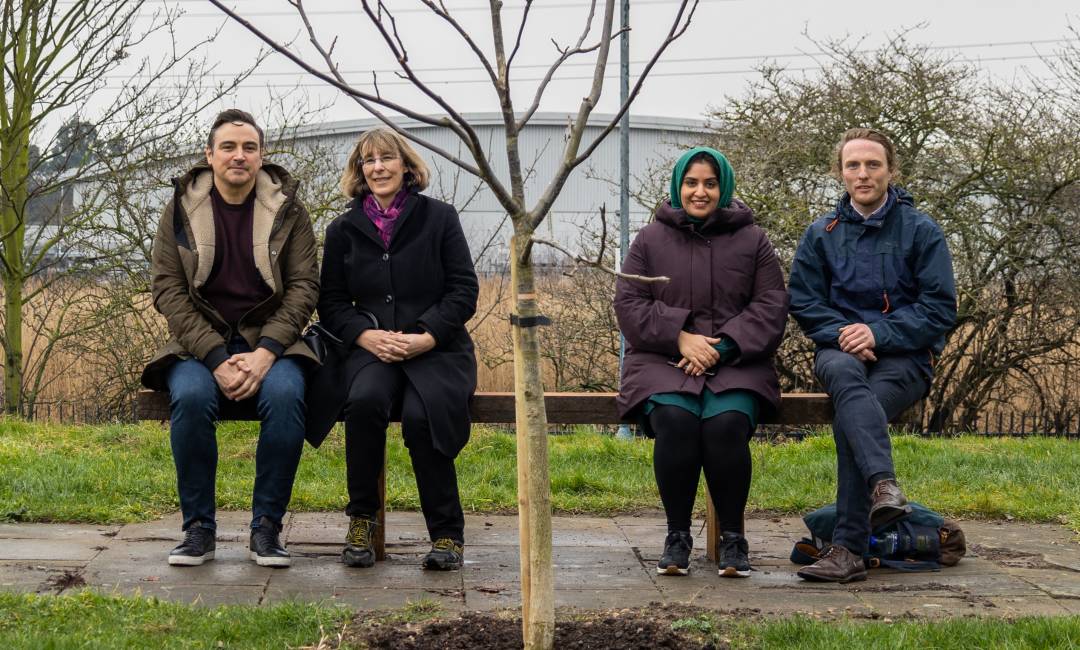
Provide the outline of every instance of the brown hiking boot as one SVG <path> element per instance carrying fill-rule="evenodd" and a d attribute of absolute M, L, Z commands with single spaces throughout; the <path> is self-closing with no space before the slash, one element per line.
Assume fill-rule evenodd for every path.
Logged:
<path fill-rule="evenodd" d="M 799 577 L 809 581 L 845 583 L 864 580 L 868 577 L 863 559 L 846 548 L 839 545 L 830 545 L 816 562 L 797 571 Z"/>
<path fill-rule="evenodd" d="M 876 529 L 912 513 L 911 507 L 907 505 L 907 500 L 895 479 L 884 479 L 875 484 L 872 495 L 872 504 L 870 512 L 870 523 L 872 529 Z"/>

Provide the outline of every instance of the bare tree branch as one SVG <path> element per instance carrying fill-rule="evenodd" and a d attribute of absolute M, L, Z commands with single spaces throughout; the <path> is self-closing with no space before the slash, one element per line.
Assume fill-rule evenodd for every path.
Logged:
<path fill-rule="evenodd" d="M 421 3 L 430 8 L 434 13 L 445 21 L 458 33 L 468 46 L 474 53 L 484 69 L 493 85 L 498 86 L 498 76 L 488 60 L 476 42 L 461 25 L 458 21 L 451 16 L 448 10 L 441 1 L 437 3 L 432 0 L 421 0 Z M 526 6 L 526 15 L 528 10 L 528 6 Z"/>
<path fill-rule="evenodd" d="M 452 163 L 460 166 L 471 173 L 480 176 L 480 171 L 477 167 L 466 162 L 435 145 L 403 129 L 375 106 L 382 106 L 425 124 L 450 128 L 463 139 L 467 138 L 452 121 L 446 118 L 434 118 L 378 96 L 358 90 L 344 81 L 329 55 L 316 38 L 309 19 L 302 13 L 303 21 L 315 46 L 323 57 L 327 59 L 334 76 L 329 75 L 316 68 L 292 52 L 285 46 L 266 35 L 249 22 L 224 5 L 220 0 L 208 0 L 227 16 L 242 26 L 273 49 L 287 58 L 313 76 L 336 88 L 355 100 L 365 109 L 390 128 L 404 137 L 436 153 Z M 298 0 L 297 5 L 303 5 Z"/>
<path fill-rule="evenodd" d="M 626 100 L 612 119 L 588 147 L 578 155 L 573 164 L 575 166 L 587 159 L 601 142 L 618 124 L 620 120 L 640 91 L 649 73 L 669 45 L 683 35 L 688 27 L 698 4 L 698 0 L 694 0 L 690 10 L 686 14 L 685 21 L 681 21 L 688 1 L 683 0 L 667 37 L 654 52 L 638 77 Z"/>
<path fill-rule="evenodd" d="M 507 60 L 506 64 L 508 71 L 512 64 L 512 63 L 520 47 L 526 24 L 532 4 L 533 0 L 525 0 L 525 5 L 514 46 Z"/>
<path fill-rule="evenodd" d="M 637 95 L 652 68 L 669 45 L 684 34 L 689 25 L 699 0 L 694 0 L 688 13 L 686 9 L 689 0 L 681 0 L 678 10 L 667 35 L 644 68 L 628 97 L 614 117 L 579 156 L 578 149 L 590 115 L 595 106 L 602 89 L 611 35 L 611 26 L 613 19 L 613 0 L 607 0 L 605 11 L 604 32 L 594 71 L 591 93 L 583 99 L 569 134 L 563 161 L 538 201 L 530 211 L 530 223 L 533 229 L 541 223 L 573 169 L 586 160 L 618 123 Z"/>
<path fill-rule="evenodd" d="M 569 46 L 562 48 L 552 39 L 553 44 L 560 55 L 549 67 L 535 92 L 533 102 L 514 126 L 517 131 L 523 129 L 538 108 L 547 87 L 560 66 L 568 59 L 575 55 L 591 52 L 599 48 L 602 42 L 586 48 L 583 44 L 590 31 L 595 14 L 596 0 L 590 0 L 589 11 L 583 30 L 574 46 Z M 524 29 L 524 17 L 521 28 Z"/>
<path fill-rule="evenodd" d="M 670 282 L 670 278 L 665 276 L 659 276 L 653 277 L 630 274 L 625 274 L 603 264 L 598 260 L 589 259 L 579 254 L 574 253 L 557 243 L 549 240 L 532 236 L 529 240 L 535 244 L 545 245 L 561 252 L 571 259 L 579 266 L 585 266 L 595 268 L 616 277 L 632 281 L 647 283 L 665 283 Z"/>

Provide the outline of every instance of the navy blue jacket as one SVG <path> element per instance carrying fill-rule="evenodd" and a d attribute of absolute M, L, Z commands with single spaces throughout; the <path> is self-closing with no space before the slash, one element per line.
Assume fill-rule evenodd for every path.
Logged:
<path fill-rule="evenodd" d="M 840 199 L 835 210 L 816 220 L 806 231 L 796 251 L 789 282 L 790 311 L 806 334 L 819 347 L 838 348 L 839 328 L 852 323 L 867 323 L 874 335 L 876 355 L 927 353 L 920 361 L 929 374 L 931 357 L 941 352 L 947 333 L 956 323 L 956 295 L 951 257 L 942 230 L 931 218 L 916 209 L 912 197 L 902 189 L 890 186 L 887 202 L 879 217 L 865 220 L 852 207 L 847 192 Z"/>

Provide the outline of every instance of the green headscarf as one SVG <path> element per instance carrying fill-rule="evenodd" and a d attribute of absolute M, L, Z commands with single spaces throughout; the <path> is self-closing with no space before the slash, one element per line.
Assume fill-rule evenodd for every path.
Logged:
<path fill-rule="evenodd" d="M 724 208 L 729 206 L 734 194 L 735 186 L 735 177 L 733 169 L 723 154 L 716 150 L 708 147 L 695 147 L 684 153 L 675 164 L 670 183 L 670 199 L 672 207 L 678 209 L 682 209 L 681 196 L 681 185 L 687 169 L 689 161 L 696 155 L 703 152 L 709 154 L 716 162 L 719 169 L 719 175 L 718 180 L 720 188 L 720 196 L 718 206 Z"/>

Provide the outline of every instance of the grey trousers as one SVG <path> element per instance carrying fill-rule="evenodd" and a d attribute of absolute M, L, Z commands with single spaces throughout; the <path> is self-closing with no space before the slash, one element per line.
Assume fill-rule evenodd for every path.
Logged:
<path fill-rule="evenodd" d="M 815 358 L 815 373 L 834 403 L 833 432 L 837 453 L 837 520 L 832 542 L 861 555 L 868 551 L 870 528 L 869 517 L 872 487 L 868 483 L 870 477 L 881 472 L 894 472 L 888 423 L 925 395 L 928 383 L 919 364 L 911 355 L 879 356 L 878 362 L 866 363 L 839 349 L 818 349 Z"/>

